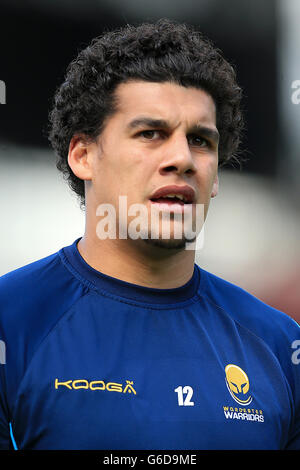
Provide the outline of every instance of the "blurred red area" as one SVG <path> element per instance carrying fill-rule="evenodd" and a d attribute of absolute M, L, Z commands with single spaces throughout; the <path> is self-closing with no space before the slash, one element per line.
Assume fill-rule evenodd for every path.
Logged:
<path fill-rule="evenodd" d="M 259 293 L 258 297 L 265 302 L 275 308 L 289 315 L 300 324 L 300 263 L 295 268 L 291 269 L 289 273 L 285 273 L 283 278 L 279 281 L 275 282 L 273 286 L 265 288 L 262 292 Z"/>

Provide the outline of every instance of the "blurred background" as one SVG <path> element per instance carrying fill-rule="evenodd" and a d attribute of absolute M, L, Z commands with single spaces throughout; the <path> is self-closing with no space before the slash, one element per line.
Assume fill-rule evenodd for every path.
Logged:
<path fill-rule="evenodd" d="M 0 124 L 1 214 L 0 275 L 55 252 L 82 235 L 84 230 L 84 215 L 77 200 L 55 168 L 55 158 L 47 140 L 48 114 L 55 89 L 62 82 L 67 65 L 90 40 L 104 31 L 129 23 L 135 24 L 164 17 L 193 24 L 214 41 L 237 70 L 239 83 L 245 91 L 243 104 L 247 126 L 242 149 L 247 160 L 241 168 L 231 166 L 220 171 L 220 194 L 213 200 L 204 230 L 204 247 L 197 254 L 196 261 L 201 267 L 244 288 L 259 298 L 300 321 L 300 255 L 299 250 L 300 228 L 300 48 L 300 0 L 294 0 L 163 0 L 18 0 L 1 0 L 0 57 Z"/>

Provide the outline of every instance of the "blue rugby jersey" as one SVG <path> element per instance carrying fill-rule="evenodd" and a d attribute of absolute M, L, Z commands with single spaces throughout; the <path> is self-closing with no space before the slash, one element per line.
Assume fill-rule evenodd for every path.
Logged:
<path fill-rule="evenodd" d="M 300 328 L 290 317 L 266 305 L 245 291 L 207 272 L 195 264 L 192 279 L 182 287 L 171 289 L 155 289 L 131 284 L 103 274 L 90 267 L 79 254 L 77 247 L 78 241 L 47 257 L 0 277 L 0 339 L 5 347 L 5 359 L 0 366 L 0 449 L 11 449 L 10 426 L 18 449 L 167 449 L 300 449 L 300 355 L 293 347 L 300 339 Z"/>

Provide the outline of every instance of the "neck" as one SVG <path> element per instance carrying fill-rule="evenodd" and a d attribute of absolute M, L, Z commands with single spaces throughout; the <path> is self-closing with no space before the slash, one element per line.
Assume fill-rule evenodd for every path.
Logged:
<path fill-rule="evenodd" d="M 95 233 L 94 236 L 86 230 L 84 235 L 78 244 L 79 253 L 90 266 L 106 275 L 131 283 L 147 287 L 166 289 L 180 287 L 189 281 L 193 274 L 195 254 L 194 250 L 184 250 L 166 249 L 148 244 L 143 240 L 118 239 L 114 240 L 108 239 L 104 240 L 100 240 Z"/>

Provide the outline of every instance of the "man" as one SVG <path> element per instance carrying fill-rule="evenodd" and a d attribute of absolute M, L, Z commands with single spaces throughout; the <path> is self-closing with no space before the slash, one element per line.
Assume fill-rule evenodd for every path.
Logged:
<path fill-rule="evenodd" d="M 57 253 L 1 277 L 0 337 L 6 346 L 6 363 L 1 365 L 0 448 L 11 447 L 10 426 L 18 449 L 300 449 L 300 376 L 297 361 L 292 361 L 293 345 L 300 337 L 298 325 L 286 315 L 273 309 L 239 288 L 203 270 L 195 264 L 196 241 L 211 200 L 218 192 L 218 166 L 236 157 L 243 124 L 240 110 L 241 90 L 236 83 L 234 70 L 210 42 L 188 26 L 161 20 L 156 23 L 125 27 L 97 38 L 70 64 L 64 82 L 57 91 L 51 116 L 50 139 L 58 157 L 57 164 L 86 209 L 86 226 L 84 235 Z"/>

